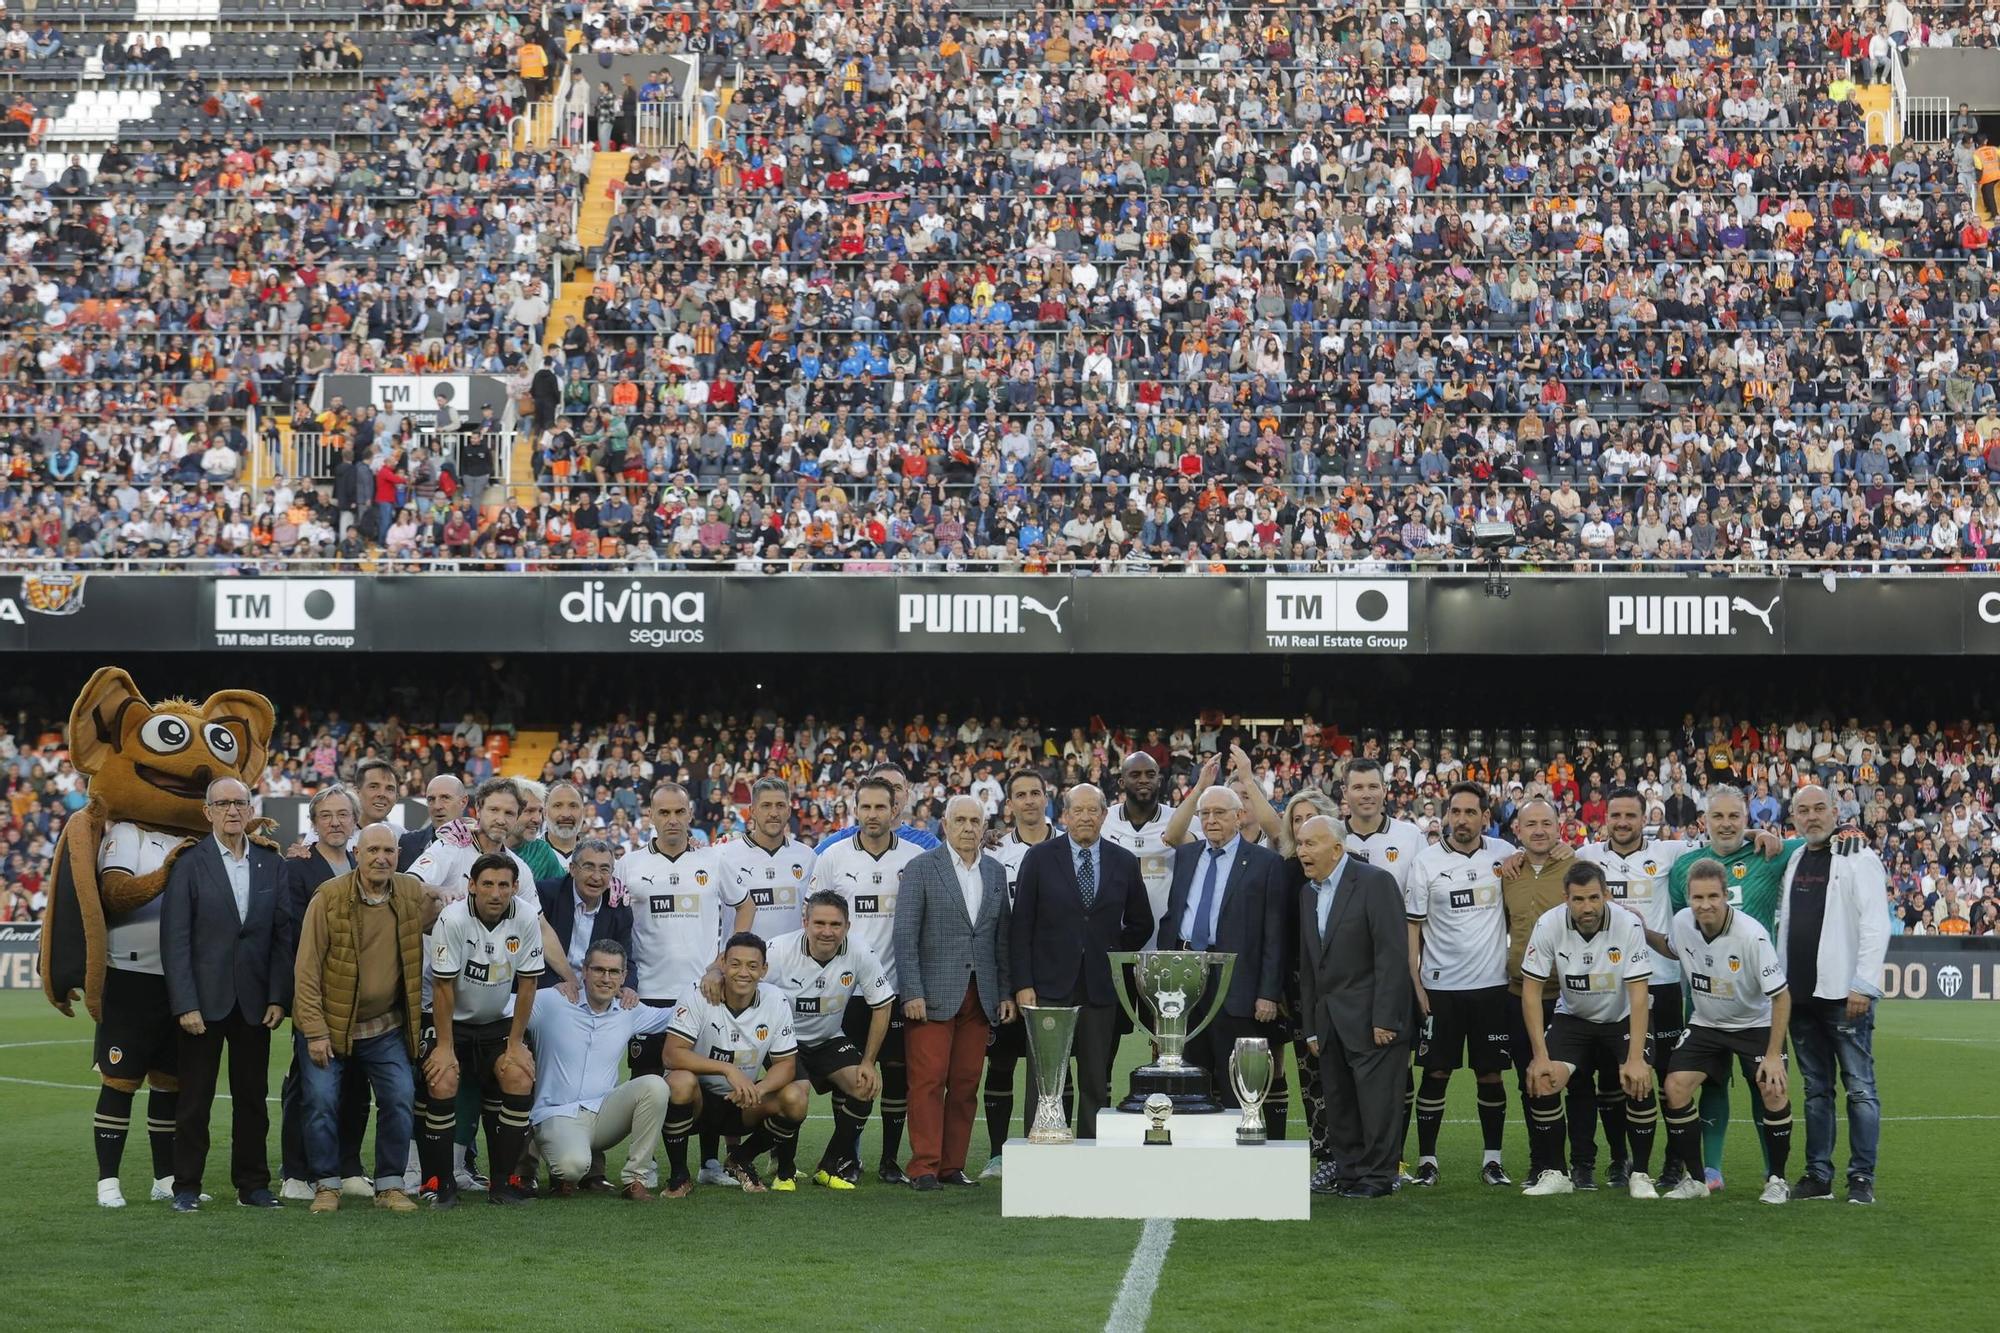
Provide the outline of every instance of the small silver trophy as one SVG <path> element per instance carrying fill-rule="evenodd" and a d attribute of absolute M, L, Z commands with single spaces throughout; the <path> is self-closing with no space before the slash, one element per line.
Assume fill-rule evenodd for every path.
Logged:
<path fill-rule="evenodd" d="M 1022 1011 L 1037 1099 L 1033 1123 L 1027 1138 L 1032 1144 L 1073 1144 L 1076 1136 L 1066 1117 L 1063 1092 L 1080 1007 L 1024 1006 Z"/>
<path fill-rule="evenodd" d="M 1148 1146 L 1171 1146 L 1172 1138 L 1168 1125 L 1174 1109 L 1172 1098 L 1168 1094 L 1156 1092 L 1147 1097 L 1144 1107 L 1144 1112 L 1150 1123 L 1144 1134 L 1144 1144 Z"/>
<path fill-rule="evenodd" d="M 1236 1131 L 1238 1145 L 1261 1144 L 1268 1141 L 1263 1108 L 1269 1094 L 1274 1075 L 1272 1054 L 1267 1039 L 1243 1037 L 1237 1040 L 1229 1058 L 1229 1077 L 1242 1109 L 1242 1119 Z"/>

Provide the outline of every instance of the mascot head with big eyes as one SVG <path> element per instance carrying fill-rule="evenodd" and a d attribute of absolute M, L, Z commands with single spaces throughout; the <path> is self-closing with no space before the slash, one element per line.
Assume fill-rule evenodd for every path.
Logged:
<path fill-rule="evenodd" d="M 93 1018 L 99 1017 L 105 970 L 107 920 L 145 905 L 162 891 L 170 864 L 115 885 L 100 882 L 97 853 L 109 827 L 120 822 L 188 839 L 174 855 L 210 830 L 203 810 L 207 786 L 217 778 L 236 777 L 255 790 L 265 764 L 275 724 L 273 705 L 263 695 L 243 690 L 222 690 L 199 704 L 177 699 L 148 703 L 124 669 L 98 669 L 74 704 L 68 726 L 69 757 L 76 770 L 89 778 L 89 803 L 66 822 L 58 843 L 42 940 L 41 970 L 46 997 L 67 1015 L 80 992 Z"/>

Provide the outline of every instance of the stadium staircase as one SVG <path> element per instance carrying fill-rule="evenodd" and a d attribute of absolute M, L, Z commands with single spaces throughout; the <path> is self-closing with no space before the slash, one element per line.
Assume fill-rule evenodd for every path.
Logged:
<path fill-rule="evenodd" d="M 553 731 L 532 731 L 518 730 L 512 734 L 511 746 L 506 754 L 498 760 L 496 767 L 499 774 L 506 777 L 538 779 L 546 763 L 558 744 L 558 734 Z"/>

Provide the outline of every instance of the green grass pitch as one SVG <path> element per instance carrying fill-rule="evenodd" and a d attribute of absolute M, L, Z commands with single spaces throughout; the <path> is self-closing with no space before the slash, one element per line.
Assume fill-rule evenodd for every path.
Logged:
<path fill-rule="evenodd" d="M 61 1019 L 33 992 L 0 994 L 0 1120 L 12 1161 L 0 1194 L 0 1229 L 10 1261 L 0 1325 L 52 1329 L 489 1329 L 514 1325 L 692 1329 L 1100 1329 L 1113 1312 L 1142 1223 L 1002 1220 L 998 1186 L 923 1197 L 877 1185 L 870 1174 L 860 1192 L 751 1196 L 715 1188 L 647 1208 L 596 1197 L 497 1211 L 472 1200 L 454 1214 L 392 1217 L 351 1201 L 333 1218 L 227 1207 L 227 1105 L 219 1104 L 208 1177 L 219 1202 L 190 1217 L 145 1202 L 148 1154 L 141 1132 L 127 1148 L 123 1212 L 96 1208 L 89 1131 L 93 1091 L 86 1021 Z M 1154 1330 L 1362 1326 L 1409 1329 L 1750 1327 L 1763 1328 L 1990 1326 L 1996 1316 L 1984 1267 L 1971 1258 L 1995 1222 L 1991 1166 L 2000 1143 L 2000 1007 L 1891 1001 L 1879 1017 L 1877 1056 L 1886 1114 L 1876 1209 L 1821 1202 L 1773 1209 L 1756 1203 L 1756 1152 L 1745 1089 L 1738 1083 L 1724 1194 L 1699 1203 L 1639 1203 L 1608 1191 L 1540 1201 L 1479 1185 L 1469 1078 L 1454 1080 L 1440 1188 L 1370 1203 L 1316 1199 L 1310 1223 L 1178 1223 L 1149 1312 Z M 1526 1167 L 1525 1135 L 1511 1085 L 1506 1165 L 1518 1177 Z M 801 1161 L 812 1162 L 829 1127 L 822 1098 L 802 1142 Z M 1800 1120 L 1792 1174 L 1804 1155 Z M 975 1172 L 985 1139 L 975 1129 Z"/>

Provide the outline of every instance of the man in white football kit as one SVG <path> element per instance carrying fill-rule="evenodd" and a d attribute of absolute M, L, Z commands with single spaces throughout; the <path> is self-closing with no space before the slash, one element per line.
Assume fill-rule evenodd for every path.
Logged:
<path fill-rule="evenodd" d="M 1106 815 L 1101 836 L 1139 858 L 1142 879 L 1146 887 L 1153 919 L 1157 922 L 1165 914 L 1173 879 L 1173 854 L 1164 838 L 1175 813 L 1174 807 L 1161 807 L 1158 797 L 1161 774 L 1157 762 L 1148 754 L 1140 750 L 1127 756 L 1120 769 L 1120 800 Z M 1157 948 L 1157 928 L 1154 938 L 1147 941 L 1145 949 Z"/>
<path fill-rule="evenodd" d="M 647 1006 L 672 1009 L 692 992 L 717 959 L 723 935 L 747 928 L 753 912 L 748 898 L 721 869 L 716 848 L 691 845 L 692 803 L 684 787 L 663 780 L 650 793 L 649 812 L 652 840 L 620 857 L 615 873 L 628 894 L 633 914 L 631 984 Z M 628 1055 L 633 1075 L 664 1074 L 664 1033 L 635 1039 Z"/>
<path fill-rule="evenodd" d="M 1347 855 L 1388 872 L 1395 881 L 1399 893 L 1407 894 L 1408 877 L 1419 853 L 1430 844 L 1425 832 L 1412 822 L 1390 817 L 1387 812 L 1388 787 L 1384 771 L 1379 761 L 1364 757 L 1350 761 L 1343 779 L 1342 793 L 1348 837 L 1344 845 Z M 1406 1145 L 1417 1094 L 1416 1042 L 1408 1045 L 1412 1060 L 1406 1092 L 1402 1130 L 1397 1141 Z"/>
<path fill-rule="evenodd" d="M 1453 785 L 1447 798 L 1445 839 L 1420 851 L 1406 881 L 1405 898 L 1410 940 L 1410 960 L 1419 1008 L 1425 1022 L 1416 1062 L 1425 1070 L 1416 1105 L 1420 1160 L 1412 1183 L 1435 1186 L 1438 1176 L 1436 1152 L 1450 1076 L 1463 1062 L 1473 1069 L 1484 1150 L 1481 1179 L 1490 1186 L 1511 1184 L 1501 1164 L 1506 1105 L 1502 1073 L 1510 1068 L 1511 996 L 1507 983 L 1508 932 L 1499 868 L 1515 851 L 1511 845 L 1484 835 L 1487 819 L 1485 790 L 1475 783 Z"/>
<path fill-rule="evenodd" d="M 1522 963 L 1522 1015 L 1532 1056 L 1526 1071 L 1527 1117 L 1541 1171 L 1523 1193 L 1540 1196 L 1574 1192 L 1574 1181 L 1563 1168 L 1564 1134 L 1562 1092 L 1580 1072 L 1587 1081 L 1608 1066 L 1616 1071 L 1623 1095 L 1632 1101 L 1630 1120 L 1636 1154 L 1642 1162 L 1649 1154 L 1657 1113 L 1652 1101 L 1652 1072 L 1646 1059 L 1647 1027 L 1645 1003 L 1653 962 L 1639 918 L 1609 904 L 1603 870 L 1593 863 L 1577 861 L 1564 874 L 1565 903 L 1543 914 L 1533 926 Z M 1632 1198 L 1657 1198 L 1650 1180 L 1641 1169 L 1628 1178 Z M 1541 1027 L 1544 987 L 1552 982 L 1557 992 L 1555 1017 L 1545 1033 Z"/>
<path fill-rule="evenodd" d="M 804 929 L 781 936 L 769 943 L 767 982 L 791 997 L 801 1076 L 814 1092 L 831 1093 L 835 1126 L 813 1179 L 823 1187 L 851 1191 L 859 1180 L 859 1140 L 880 1085 L 876 1064 L 887 1033 L 894 991 L 878 958 L 864 945 L 849 939 L 850 918 L 846 900 L 828 889 L 813 892 L 806 904 Z M 848 1005 L 857 998 L 869 1007 L 872 1018 L 864 1046 L 859 1046 L 843 1031 Z"/>
<path fill-rule="evenodd" d="M 989 1139 L 989 1158 L 979 1178 L 1000 1178 L 1003 1173 L 1002 1154 L 1015 1103 L 1014 1083 L 1017 1065 L 1027 1054 L 1025 1031 L 1019 1014 L 1012 1021 L 991 1025 L 983 1090 L 983 1107 Z M 1030 848 L 1058 835 L 1047 819 L 1048 797 L 1046 782 L 1036 770 L 1023 769 L 1010 774 L 1006 781 L 1004 810 L 1012 828 L 989 853 L 1005 870 L 1011 911 L 1022 862 Z M 1029 1127 L 1024 1116 L 1024 1135 Z"/>
<path fill-rule="evenodd" d="M 515 862 L 520 885 L 518 895 L 539 911 L 533 869 L 511 847 L 524 805 L 519 789 L 510 778 L 493 778 L 478 786 L 472 798 L 473 823 L 469 830 L 456 821 L 439 827 L 438 836 L 411 866 L 409 872 L 427 884 L 438 888 L 448 903 L 466 897 L 472 864 L 485 855 L 504 855 Z M 565 973 L 564 980 L 574 979 Z"/>
<path fill-rule="evenodd" d="M 783 991 L 763 983 L 767 954 L 761 939 L 745 931 L 731 937 L 723 954 L 721 1001 L 710 1002 L 691 989 L 676 1008 L 665 1046 L 670 1102 L 663 1132 L 670 1166 L 665 1198 L 684 1198 L 692 1188 L 687 1161 L 687 1138 L 697 1127 L 718 1135 L 744 1136 L 724 1167 L 746 1192 L 761 1193 L 767 1189 L 754 1167 L 754 1156 L 767 1145 L 773 1154 L 775 1189 L 794 1191 L 797 1133 L 807 1114 L 809 1099 L 805 1085 L 794 1078 L 797 1046 L 792 1026 L 792 1004 Z"/>
<path fill-rule="evenodd" d="M 811 891 L 811 872 L 817 856 L 813 848 L 791 835 L 792 797 L 790 785 L 782 778 L 766 777 L 752 787 L 750 825 L 744 836 L 722 843 L 716 850 L 724 875 L 751 904 L 755 913 L 748 928 L 768 941 L 801 928 L 803 898 Z"/>
<path fill-rule="evenodd" d="M 1577 858 L 1602 868 L 1610 901 L 1627 909 L 1641 921 L 1654 962 L 1649 986 L 1647 1059 L 1664 1083 L 1667 1059 L 1685 1027 L 1685 1003 L 1680 970 L 1667 938 L 1673 914 L 1667 878 L 1674 863 L 1697 844 L 1688 839 L 1646 841 L 1644 834 L 1644 800 L 1634 788 L 1618 788 L 1607 799 L 1604 841 L 1587 843 L 1577 851 Z M 1608 1090 L 1600 1079 L 1599 1108 L 1610 1157 L 1609 1182 L 1613 1189 L 1627 1183 L 1631 1172 L 1646 1173 L 1649 1161 L 1625 1142 L 1630 1135 L 1623 1090 Z"/>
<path fill-rule="evenodd" d="M 894 923 L 897 892 L 903 868 L 925 850 L 901 838 L 895 827 L 896 811 L 894 786 L 886 778 L 871 776 L 856 784 L 857 835 L 831 843 L 821 851 L 813 873 L 815 890 L 832 890 L 847 901 L 851 916 L 851 936 L 877 954 L 892 988 L 895 984 Z M 886 1184 L 908 1184 L 908 1178 L 898 1162 L 907 1110 L 908 1085 L 901 1006 L 892 1004 L 890 1027 L 880 1049 L 882 1148 L 877 1175 Z M 864 1044 L 873 1019 L 869 1005 L 855 1001 L 849 1005 L 844 1027 L 849 1040 Z"/>
<path fill-rule="evenodd" d="M 470 896 L 445 906 L 427 942 L 435 1030 L 427 1033 L 422 1059 L 427 1095 L 418 1145 L 425 1192 L 440 1209 L 455 1205 L 459 1189 L 452 1174 L 450 1151 L 456 1126 L 454 1106 L 463 1070 L 478 1084 L 487 1123 L 493 1178 L 487 1196 L 492 1204 L 519 1204 L 528 1196 L 508 1175 L 520 1163 L 532 1112 L 535 1071 L 525 1040 L 539 980 L 546 967 L 541 915 L 518 895 L 518 871 L 512 857 L 490 853 L 473 862 Z"/>
<path fill-rule="evenodd" d="M 1663 1094 L 1670 1149 L 1687 1174 L 1665 1197 L 1675 1199 L 1703 1198 L 1709 1191 L 1702 1174 L 1700 1119 L 1693 1098 L 1703 1082 L 1725 1078 L 1733 1056 L 1764 1106 L 1759 1120 L 1770 1171 L 1760 1201 L 1780 1205 L 1791 1197 L 1785 1176 L 1791 1136 L 1791 1116 L 1783 1044 L 1791 1007 L 1784 969 L 1765 927 L 1728 904 L 1725 870 L 1719 860 L 1698 860 L 1687 873 L 1688 906 L 1674 916 L 1669 938 L 1684 967 L 1692 1008 L 1691 1022 L 1671 1056 Z"/>

